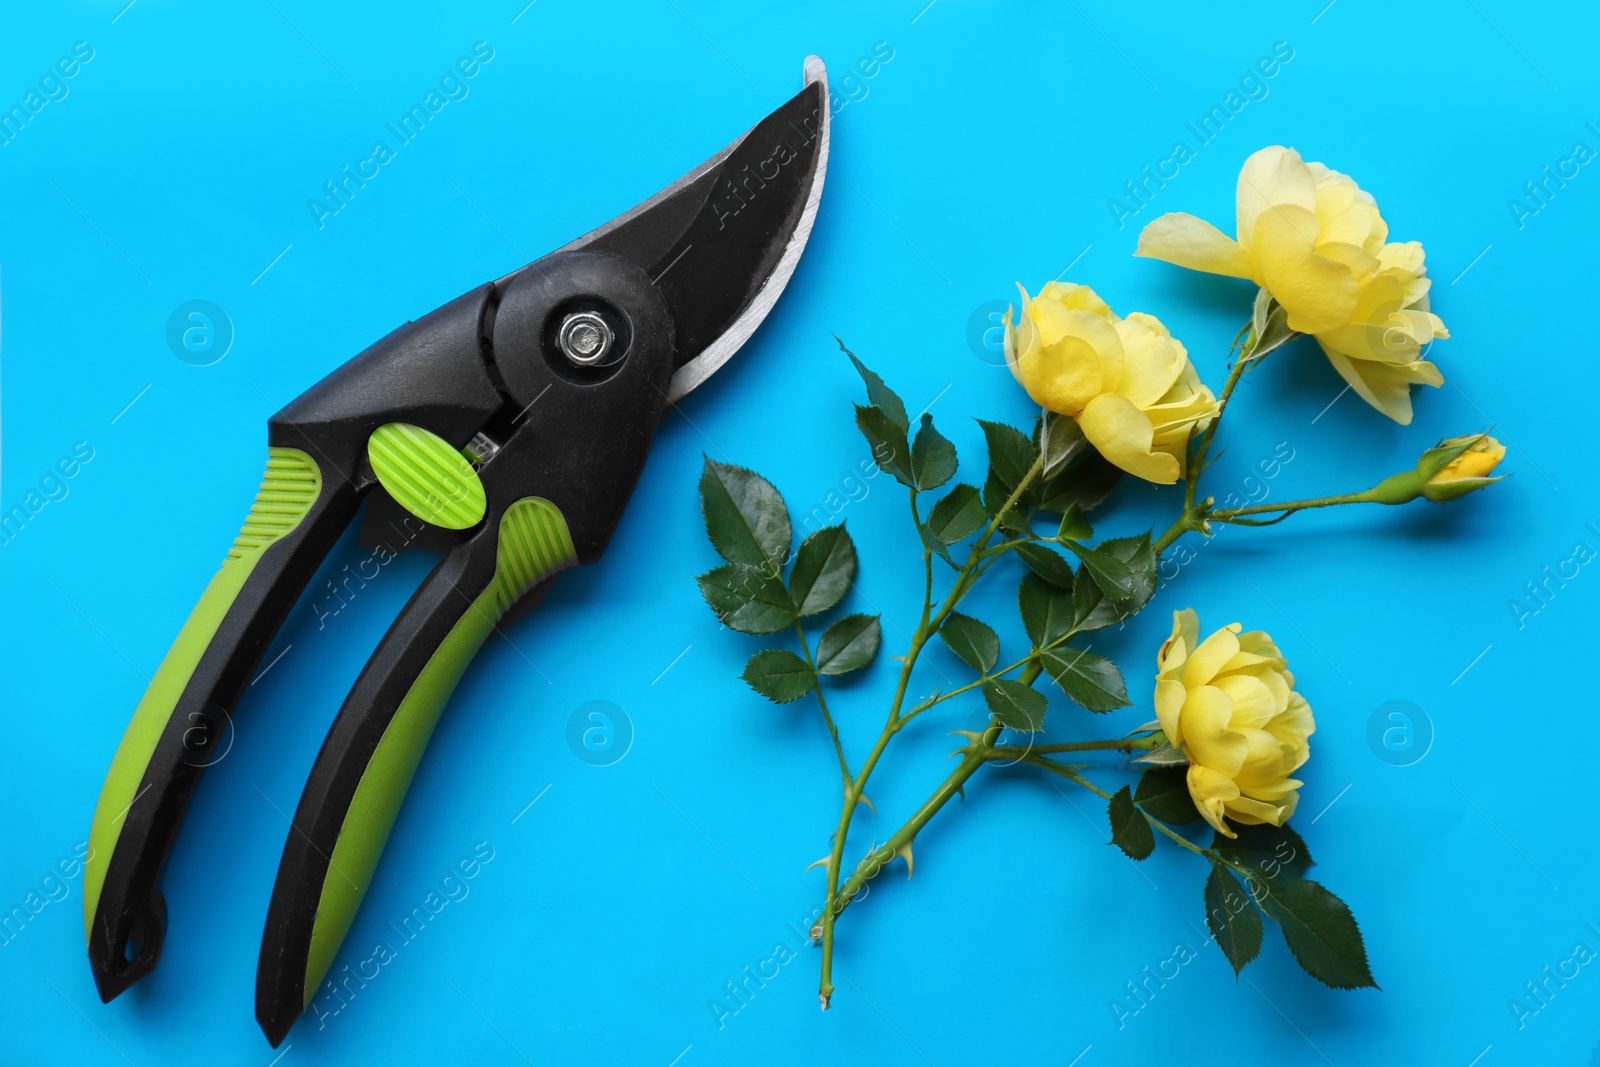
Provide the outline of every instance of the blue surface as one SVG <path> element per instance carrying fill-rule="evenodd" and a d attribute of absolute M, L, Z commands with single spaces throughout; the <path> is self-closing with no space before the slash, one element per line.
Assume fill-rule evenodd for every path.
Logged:
<path fill-rule="evenodd" d="M 1583 842 L 1594 794 L 1592 628 L 1600 580 L 1575 563 L 1520 615 L 1512 605 L 1583 546 L 1600 551 L 1589 332 L 1598 178 L 1585 166 L 1521 224 L 1507 201 L 1600 134 L 1592 6 L 1308 0 L 1236 5 L 904 1 L 762 6 L 713 0 L 327 6 L 280 0 L 227 4 L 77 1 L 10 10 L 0 46 L 0 105 L 18 103 L 81 40 L 94 55 L 0 151 L 4 435 L 0 503 L 9 512 L 77 447 L 93 456 L 0 551 L 5 732 L 0 907 L 14 915 L 0 948 L 0 1062 L 267 1065 L 252 995 L 259 930 L 291 810 L 326 726 L 369 651 L 431 562 L 405 556 L 333 615 L 322 582 L 368 554 L 347 538 L 295 612 L 238 712 L 233 750 L 206 776 L 166 875 L 170 930 L 159 970 L 110 1006 L 99 1005 L 82 952 L 81 877 L 55 877 L 86 837 L 97 791 L 130 711 L 244 515 L 262 466 L 264 418 L 393 325 L 563 243 L 671 181 L 795 90 L 807 51 L 826 58 L 841 100 L 822 215 L 795 283 L 740 359 L 666 421 L 632 506 L 603 565 L 565 578 L 543 607 L 482 653 L 444 718 L 338 966 L 360 964 L 386 938 L 399 951 L 344 1007 L 298 1025 L 279 1063 L 883 1062 L 1220 1063 L 1589 1063 L 1600 1036 L 1600 975 L 1564 960 L 1600 948 L 1596 851 Z M 690 577 L 712 565 L 693 491 L 703 452 L 768 473 L 800 514 L 840 507 L 863 551 L 859 610 L 883 610 L 891 648 L 837 703 L 856 760 L 875 734 L 918 594 L 903 501 L 885 478 L 849 483 L 866 451 L 848 417 L 860 386 L 829 338 L 836 330 L 981 463 L 974 415 L 1025 420 L 1027 401 L 980 343 L 988 307 L 1060 273 L 1168 322 L 1215 386 L 1248 289 L 1131 257 L 1139 226 L 1164 210 L 1188 210 L 1231 228 L 1234 176 L 1249 151 L 1278 142 L 1352 174 L 1377 196 L 1397 238 L 1424 240 L 1450 340 L 1434 349 L 1447 386 L 1418 392 L 1416 424 L 1397 428 L 1354 399 L 1312 346 L 1296 347 L 1247 380 L 1209 485 L 1285 499 L 1367 485 L 1441 436 L 1497 426 L 1513 478 L 1457 507 L 1306 515 L 1272 530 L 1225 529 L 1108 649 L 1126 664 L 1139 704 L 1110 721 L 1117 730 L 1150 718 L 1148 664 L 1174 607 L 1197 606 L 1208 629 L 1236 619 L 1277 636 L 1319 718 L 1298 825 L 1360 920 L 1382 992 L 1335 993 L 1301 974 L 1274 933 L 1241 984 L 1200 936 L 1202 866 L 1169 848 L 1137 869 L 1105 848 L 1102 808 L 1021 774 L 985 776 L 919 840 L 914 882 L 895 871 L 841 921 L 835 1011 L 816 1011 L 816 957 L 799 935 L 818 904 L 839 784 L 813 705 L 772 708 L 736 678 L 755 641 L 719 630 Z M 974 700 L 908 728 L 875 781 L 850 852 L 887 833 L 945 772 L 946 731 L 980 721 Z M 481 40 L 494 56 L 353 200 L 319 225 L 308 203 Z M 1124 228 L 1107 205 L 1278 43 L 1294 55 Z M 568 742 L 569 716 L 591 700 L 615 703 L 632 723 L 632 747 L 612 766 L 592 766 Z M 1424 709 L 1432 748 L 1401 768 L 1368 744 L 1368 719 L 1392 700 Z M 222 359 L 174 356 L 168 317 L 194 299 L 223 308 L 234 337 Z M 1112 1002 L 1180 944 L 1200 953 L 1120 1028 Z M 1097 520 L 1103 534 L 1167 522 L 1174 494 L 1132 490 Z M 788 962 L 736 1012 L 712 1006 L 775 953 Z M 975 601 L 1019 642 L 1008 580 Z M 433 893 L 451 901 L 408 941 L 396 928 Z M 959 666 L 940 649 L 916 683 L 928 691 Z M 1053 739 L 1108 729 L 1058 710 Z M 1247 481 L 1283 441 L 1294 457 L 1267 481 Z M 493 853 L 469 882 L 444 881 L 475 849 Z M 876 50 L 893 52 L 871 78 L 844 76 Z"/>

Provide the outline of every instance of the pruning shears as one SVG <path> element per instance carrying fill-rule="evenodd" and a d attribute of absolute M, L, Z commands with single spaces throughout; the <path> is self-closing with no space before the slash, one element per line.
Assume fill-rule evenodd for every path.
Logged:
<path fill-rule="evenodd" d="M 264 652 L 316 569 L 369 495 L 388 498 L 416 521 L 449 537 L 448 550 L 388 630 L 348 694 L 315 761 L 287 836 L 265 924 L 257 978 L 256 1015 L 269 1041 L 277 1047 L 318 990 L 354 918 L 434 726 L 476 650 L 519 600 L 537 596 L 559 571 L 599 560 L 641 474 L 655 428 L 668 408 L 709 378 L 748 340 L 784 290 L 808 241 L 822 192 L 829 147 L 829 100 L 824 63 L 809 56 L 802 90 L 717 154 L 653 197 L 556 251 L 403 325 L 319 382 L 269 419 L 267 469 L 242 530 L 155 674 L 116 752 L 95 812 L 84 884 L 87 951 L 100 996 L 108 1002 L 155 968 L 167 923 L 161 873 L 206 760 L 202 747 L 220 734 Z"/>

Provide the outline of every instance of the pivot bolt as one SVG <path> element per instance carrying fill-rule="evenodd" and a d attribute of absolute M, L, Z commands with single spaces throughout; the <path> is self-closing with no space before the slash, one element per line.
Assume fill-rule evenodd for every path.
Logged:
<path fill-rule="evenodd" d="M 594 312 L 584 311 L 567 315 L 560 326 L 557 341 L 564 355 L 575 365 L 587 367 L 597 365 L 605 359 L 615 341 L 613 331 L 602 316 Z"/>

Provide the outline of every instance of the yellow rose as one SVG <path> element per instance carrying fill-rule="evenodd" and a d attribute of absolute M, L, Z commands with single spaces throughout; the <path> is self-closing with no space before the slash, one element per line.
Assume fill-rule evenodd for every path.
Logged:
<path fill-rule="evenodd" d="M 1422 490 L 1422 496 L 1436 503 L 1449 501 L 1501 479 L 1489 476 L 1507 454 L 1505 446 L 1486 433 L 1445 440 L 1432 453 L 1459 450 L 1445 465 L 1430 477 Z"/>
<path fill-rule="evenodd" d="M 1506 455 L 1506 447 L 1485 432 L 1445 440 L 1422 454 L 1414 468 L 1389 477 L 1360 496 L 1372 502 L 1394 505 L 1408 503 L 1421 496 L 1434 503 L 1446 503 L 1498 481 L 1504 476 L 1489 477 Z"/>
<path fill-rule="evenodd" d="M 1284 824 L 1296 810 L 1300 781 L 1287 777 L 1306 762 L 1315 725 L 1309 704 L 1294 688 L 1294 677 L 1268 635 L 1258 631 L 1243 633 L 1236 622 L 1199 641 L 1199 618 L 1191 608 L 1175 612 L 1172 634 L 1159 651 L 1155 707 L 1167 739 L 1189 757 L 1188 788 L 1199 812 L 1220 834 L 1235 837 L 1225 818 L 1244 824 Z"/>
<path fill-rule="evenodd" d="M 1074 419 L 1087 438 L 1109 462 L 1129 473 L 1154 483 L 1173 484 L 1183 475 L 1183 459 L 1191 430 L 1205 427 L 1218 411 L 1214 395 L 1199 379 L 1182 344 L 1155 317 L 1137 312 L 1121 319 L 1088 287 L 1051 281 L 1034 299 L 1020 286 L 1023 314 L 1014 326 L 1010 308 L 1005 319 L 1005 349 L 1008 366 L 1033 399 L 1047 409 Z"/>
<path fill-rule="evenodd" d="M 1428 310 L 1428 288 L 1423 247 L 1417 242 L 1387 243 L 1388 230 L 1373 198 L 1347 176 L 1316 162 L 1305 163 L 1295 150 L 1274 145 L 1250 155 L 1240 173 L 1237 190 L 1237 240 L 1230 239 L 1212 225 L 1186 213 L 1171 213 L 1154 220 L 1141 234 L 1136 254 L 1207 272 L 1249 279 L 1268 291 L 1285 308 L 1290 329 L 1315 336 L 1327 357 L 1348 384 L 1369 403 L 1402 425 L 1411 422 L 1411 384 L 1442 385 L 1442 375 L 1420 353 L 1433 340 L 1450 336 L 1441 320 Z"/>
<path fill-rule="evenodd" d="M 1431 484 L 1437 484 L 1484 478 L 1494 470 L 1506 454 L 1506 447 L 1486 433 L 1451 439 L 1441 442 L 1440 448 L 1452 448 L 1465 444 L 1465 448 L 1430 479 Z"/>

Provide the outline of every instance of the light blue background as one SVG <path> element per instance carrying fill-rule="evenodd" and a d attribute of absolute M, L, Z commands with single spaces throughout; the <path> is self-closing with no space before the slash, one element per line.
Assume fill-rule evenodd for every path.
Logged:
<path fill-rule="evenodd" d="M 279 1063 L 1038 1062 L 1090 1066 L 1168 1056 L 1188 1063 L 1588 1063 L 1600 1034 L 1600 970 L 1589 964 L 1520 1026 L 1508 1002 L 1583 943 L 1600 950 L 1593 811 L 1594 626 L 1600 583 L 1587 566 L 1520 620 L 1511 605 L 1581 543 L 1600 551 L 1593 442 L 1593 257 L 1599 177 L 1586 167 L 1521 226 L 1507 202 L 1582 141 L 1600 149 L 1592 7 L 1485 0 L 1398 5 L 1362 0 L 1206 5 L 896 0 L 766 5 L 709 0 L 328 5 L 80 2 L 13 6 L 0 39 L 0 105 L 16 104 L 78 40 L 93 58 L 0 154 L 4 506 L 9 511 L 80 441 L 94 457 L 0 554 L 5 731 L 0 909 L 19 907 L 86 836 L 99 784 L 133 706 L 242 518 L 259 477 L 267 415 L 394 325 L 556 247 L 668 183 L 796 90 L 805 53 L 826 58 L 836 85 L 882 41 L 894 58 L 842 93 L 822 214 L 798 274 L 777 311 L 734 363 L 662 425 L 650 465 L 603 565 L 565 578 L 542 608 L 480 654 L 439 729 L 339 965 L 362 959 L 482 841 L 494 852 L 475 880 L 338 1015 L 299 1023 Z M 1215 387 L 1250 291 L 1130 255 L 1144 221 L 1183 208 L 1231 228 L 1235 174 L 1249 151 L 1276 142 L 1352 174 L 1377 197 L 1397 239 L 1422 239 L 1451 339 L 1433 351 L 1448 384 L 1418 393 L 1415 424 L 1397 427 L 1359 403 L 1309 344 L 1282 354 L 1245 382 L 1208 489 L 1226 494 L 1284 441 L 1294 456 L 1266 486 L 1274 500 L 1354 489 L 1402 467 L 1439 437 L 1496 426 L 1512 478 L 1457 507 L 1308 514 L 1271 530 L 1225 529 L 1127 630 L 1102 642 L 1126 666 L 1138 705 L 1104 721 L 1057 706 L 1051 739 L 1106 735 L 1150 718 L 1150 662 L 1177 606 L 1274 633 L 1319 720 L 1297 825 L 1362 924 L 1381 992 L 1331 992 L 1300 973 L 1275 933 L 1241 983 L 1200 935 L 1202 865 L 1171 848 L 1136 869 L 1106 848 L 1103 807 L 1019 772 L 987 774 L 919 840 L 914 881 L 897 865 L 841 923 L 835 1011 L 815 1007 L 816 956 L 796 934 L 818 905 L 839 783 L 814 704 L 773 708 L 736 678 L 756 640 L 720 631 L 691 578 L 713 564 L 694 494 L 703 453 L 765 472 L 801 515 L 828 504 L 867 453 L 849 418 L 861 387 L 829 336 L 836 331 L 955 439 L 977 478 L 983 452 L 971 415 L 1026 420 L 1027 400 L 968 340 L 973 313 L 1060 273 L 1169 323 Z M 431 561 L 405 557 L 320 626 L 310 598 L 296 609 L 239 710 L 234 748 L 205 778 L 166 875 L 170 928 L 159 970 L 110 1006 L 99 1005 L 83 955 L 80 876 L 0 948 L 0 1062 L 267 1065 L 252 1009 L 258 935 L 291 810 L 327 724 L 370 650 Z M 841 511 L 862 550 L 860 610 L 882 610 L 889 646 L 869 677 L 836 697 L 855 761 L 875 737 L 918 592 L 901 495 L 879 477 Z M 480 40 L 495 56 L 427 129 L 320 230 L 306 204 Z M 947 732 L 982 720 L 976 699 L 928 716 L 903 734 L 870 789 L 883 819 L 859 818 L 851 855 L 888 833 L 946 772 Z M 1281 40 L 1294 57 L 1124 228 L 1106 206 Z M 237 335 L 225 359 L 204 368 L 180 362 L 164 340 L 170 312 L 193 298 L 224 307 Z M 597 769 L 568 748 L 567 718 L 591 699 L 625 708 L 636 735 L 625 759 Z M 1368 747 L 1368 717 L 1394 699 L 1424 708 L 1435 738 L 1421 762 L 1394 768 Z M 1109 1003 L 1182 942 L 1201 954 L 1120 1029 Z M 1169 521 L 1175 493 L 1128 489 L 1096 520 L 1105 535 Z M 782 943 L 799 954 L 721 1026 L 710 1002 Z M 1009 577 L 972 602 L 1020 648 Z M 940 648 L 915 682 L 927 692 L 961 666 Z M 347 538 L 324 578 L 368 555 Z"/>

